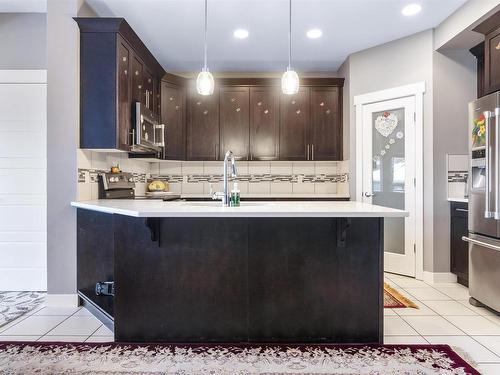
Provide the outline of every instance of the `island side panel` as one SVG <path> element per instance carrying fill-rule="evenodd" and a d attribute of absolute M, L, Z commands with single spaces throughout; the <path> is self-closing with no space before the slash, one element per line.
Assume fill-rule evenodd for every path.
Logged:
<path fill-rule="evenodd" d="M 382 343 L 383 339 L 383 218 L 267 218 L 252 220 L 249 227 L 249 340 L 253 342 L 371 343 Z"/>
<path fill-rule="evenodd" d="M 103 311 L 107 317 L 112 319 L 113 315 L 113 297 L 109 296 L 97 296 L 95 293 L 95 286 L 97 282 L 114 280 L 114 238 L 113 215 L 84 209 L 77 209 L 77 285 L 78 293 L 87 301 L 95 305 Z M 89 309 L 93 311 L 92 306 L 86 305 Z"/>
<path fill-rule="evenodd" d="M 157 218 L 150 220 L 152 229 L 158 224 L 159 242 L 152 241 L 151 232 L 146 225 L 146 219 L 115 215 L 116 243 L 115 262 L 115 340 L 130 342 L 238 342 L 247 340 L 247 261 L 248 235 L 246 219 L 233 220 L 228 218 Z"/>

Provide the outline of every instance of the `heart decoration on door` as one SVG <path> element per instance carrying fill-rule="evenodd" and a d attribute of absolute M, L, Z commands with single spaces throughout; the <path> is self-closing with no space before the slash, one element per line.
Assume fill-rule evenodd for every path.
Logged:
<path fill-rule="evenodd" d="M 387 137 L 394 131 L 398 124 L 398 120 L 396 115 L 394 113 L 384 112 L 383 115 L 377 117 L 375 121 L 375 128 L 382 136 Z"/>

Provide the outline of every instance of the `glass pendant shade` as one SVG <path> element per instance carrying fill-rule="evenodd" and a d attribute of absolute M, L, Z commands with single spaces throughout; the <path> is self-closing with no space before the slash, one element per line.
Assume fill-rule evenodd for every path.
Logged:
<path fill-rule="evenodd" d="M 196 82 L 196 87 L 198 94 L 203 95 L 212 95 L 214 91 L 214 80 L 213 75 L 209 72 L 208 68 L 203 68 L 201 72 L 198 74 Z"/>
<path fill-rule="evenodd" d="M 282 88 L 282 92 L 285 94 L 290 95 L 298 93 L 299 89 L 299 77 L 297 73 L 289 68 L 288 68 L 286 72 L 283 74 L 281 82 Z"/>

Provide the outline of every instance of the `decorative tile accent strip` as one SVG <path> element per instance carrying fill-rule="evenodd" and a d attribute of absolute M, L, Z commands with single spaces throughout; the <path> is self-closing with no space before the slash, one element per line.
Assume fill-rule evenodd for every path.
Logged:
<path fill-rule="evenodd" d="M 254 183 L 265 182 L 284 182 L 299 183 L 299 181 L 303 182 L 322 183 L 326 182 L 333 183 L 341 183 L 349 181 L 349 173 L 338 173 L 336 174 L 329 174 L 307 175 L 302 174 L 292 175 L 264 174 L 241 174 L 234 178 L 230 177 L 229 180 L 234 181 Z M 206 175 L 194 174 L 192 175 L 186 175 L 187 182 L 192 183 L 207 182 L 212 183 L 223 182 L 223 175 Z M 184 175 L 152 175 L 147 180 L 148 182 L 154 180 L 160 180 L 172 183 L 180 183 L 184 182 Z"/>
<path fill-rule="evenodd" d="M 78 168 L 78 183 L 98 183 L 98 175 L 104 173 L 108 172 L 108 170 L 90 169 L 82 169 Z M 131 173 L 136 183 L 146 183 L 148 179 L 147 174 L 143 173 L 136 173 L 128 172 Z M 182 182 L 182 177 L 181 180 Z"/>
<path fill-rule="evenodd" d="M 81 169 L 78 169 L 78 183 L 85 183 L 86 181 L 86 171 Z"/>
<path fill-rule="evenodd" d="M 449 183 L 453 183 L 457 182 L 466 183 L 468 178 L 468 172 L 466 171 L 448 171 L 448 181 Z"/>

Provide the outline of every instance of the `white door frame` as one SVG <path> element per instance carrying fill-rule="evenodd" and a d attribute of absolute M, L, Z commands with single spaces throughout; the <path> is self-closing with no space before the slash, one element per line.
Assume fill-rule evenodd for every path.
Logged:
<path fill-rule="evenodd" d="M 416 154 L 415 167 L 416 184 L 415 191 L 416 198 L 415 207 L 415 232 L 416 236 L 415 279 L 423 280 L 423 95 L 425 92 L 425 82 L 419 82 L 417 83 L 354 96 L 355 116 L 356 146 L 356 193 L 355 197 L 356 201 L 362 201 L 363 161 L 362 135 L 363 105 L 394 99 L 413 96 L 415 99 L 415 156 Z"/>

